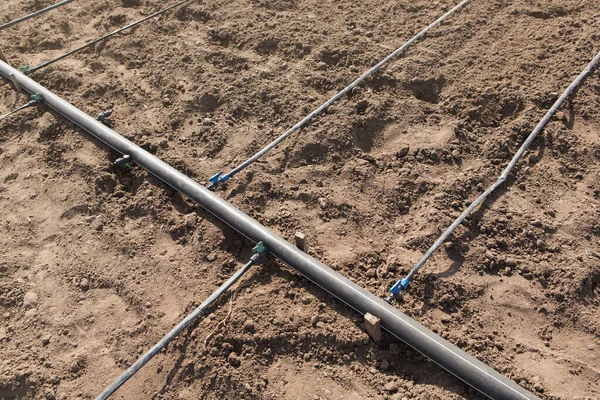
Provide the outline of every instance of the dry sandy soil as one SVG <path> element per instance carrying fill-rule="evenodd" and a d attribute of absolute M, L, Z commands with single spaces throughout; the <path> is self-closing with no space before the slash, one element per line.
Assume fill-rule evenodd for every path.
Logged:
<path fill-rule="evenodd" d="M 219 195 L 290 240 L 298 229 L 309 235 L 311 254 L 380 296 L 404 274 L 458 213 L 498 176 L 514 152 L 556 98 L 600 48 L 600 13 L 597 0 L 473 0 L 471 4 L 311 124 L 218 191 Z M 0 399 L 91 399 L 196 306 L 249 257 L 251 244 L 139 168 L 129 171 L 111 166 L 115 155 L 67 121 L 42 107 L 17 114 L 0 125 Z M 33 78 L 91 115 L 114 108 L 113 128 L 200 182 L 242 161 L 452 6 L 454 1 L 398 0 L 218 0 L 198 1 L 33 74 Z M 600 78 L 597 71 L 540 135 L 510 181 L 479 210 L 427 264 L 397 307 L 429 328 L 545 399 L 600 399 Z M 246 398 L 269 399 L 448 399 L 481 398 L 473 390 L 387 334 L 382 343 L 373 343 L 361 329 L 362 317 L 278 262 L 271 260 L 253 269 L 236 288 L 213 307 L 211 315 L 187 330 L 118 392 L 116 399 L 198 399 Z M 76 0 L 70 5 L 1 32 L 0 44 L 14 66 L 37 64 L 170 4 L 159 0 Z M 0 21 L 4 22 L 55 2 L 51 0 L 2 0 Z M 26 101 L 3 80 L 0 92 L 0 114 Z"/>

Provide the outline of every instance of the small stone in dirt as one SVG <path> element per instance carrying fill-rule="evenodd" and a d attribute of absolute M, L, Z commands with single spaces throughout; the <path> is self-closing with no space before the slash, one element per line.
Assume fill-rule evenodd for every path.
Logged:
<path fill-rule="evenodd" d="M 316 325 L 319 321 L 319 316 L 316 314 L 314 314 L 311 319 L 310 321 L 311 325 L 316 326 Z"/>
<path fill-rule="evenodd" d="M 145 307 L 147 308 L 150 308 L 152 304 L 148 301 L 145 303 Z"/>
<path fill-rule="evenodd" d="M 231 353 L 228 358 L 228 362 L 234 367 L 238 367 L 241 365 L 241 361 L 239 357 L 234 353 Z"/>
<path fill-rule="evenodd" d="M 528 164 L 531 165 L 532 165 L 539 161 L 539 160 L 538 156 L 534 155 L 530 155 L 528 158 Z"/>
<path fill-rule="evenodd" d="M 541 380 L 538 376 L 534 376 L 532 379 L 534 389 L 538 392 L 542 393 L 544 392 L 544 388 L 541 382 Z"/>
<path fill-rule="evenodd" d="M 224 349 L 223 350 L 231 352 L 232 351 L 234 347 L 230 343 L 226 342 L 225 342 L 220 346 Z"/>
<path fill-rule="evenodd" d="M 522 275 L 525 279 L 532 280 L 534 277 L 532 273 L 528 271 L 524 272 L 523 271 Z"/>
<path fill-rule="evenodd" d="M 33 308 L 25 312 L 25 317 L 28 318 L 32 318 L 36 316 L 37 314 L 37 309 L 35 308 Z"/>
<path fill-rule="evenodd" d="M 2 327 L 0 327 L 0 341 L 1 341 L 8 338 L 8 335 L 6 329 Z"/>
<path fill-rule="evenodd" d="M 456 149 L 454 150 L 453 150 L 451 154 L 454 159 L 460 159 L 460 151 Z"/>
<path fill-rule="evenodd" d="M 70 372 L 75 373 L 79 372 L 80 370 L 80 366 L 78 361 L 75 361 L 70 368 Z"/>
<path fill-rule="evenodd" d="M 385 385 L 384 390 L 390 393 L 394 393 L 398 391 L 398 385 L 397 383 L 392 381 Z"/>
<path fill-rule="evenodd" d="M 215 261 L 217 257 L 215 253 L 211 253 L 207 256 L 207 260 L 213 262 L 211 261 Z"/>
<path fill-rule="evenodd" d="M 89 280 L 86 278 L 82 278 L 79 284 L 79 288 L 80 287 L 83 292 L 84 290 L 84 292 L 88 290 L 90 286 L 89 285 Z"/>
<path fill-rule="evenodd" d="M 16 178 L 20 175 L 18 173 L 14 172 L 9 174 L 4 178 L 4 182 L 6 183 L 13 180 L 18 179 Z"/>
<path fill-rule="evenodd" d="M 399 150 L 397 151 L 396 156 L 397 158 L 401 158 L 405 157 L 408 153 L 410 149 L 409 146 L 404 146 Z"/>
<path fill-rule="evenodd" d="M 538 219 L 534 220 L 533 219 L 530 223 L 531 225 L 536 227 L 540 227 L 542 226 L 542 222 Z"/>
<path fill-rule="evenodd" d="M 186 214 L 184 222 L 187 227 L 192 228 L 196 225 L 197 221 L 197 216 L 195 213 L 191 213 L 187 215 Z"/>
<path fill-rule="evenodd" d="M 247 319 L 244 324 L 244 329 L 248 331 L 254 331 L 255 327 L 254 321 L 250 319 Z"/>
<path fill-rule="evenodd" d="M 371 268 L 366 271 L 366 276 L 370 278 L 372 278 L 376 277 L 377 273 L 375 268 Z"/>
<path fill-rule="evenodd" d="M 399 355 L 400 353 L 400 346 L 396 343 L 391 343 L 389 346 L 389 350 L 390 354 L 395 355 Z"/>
<path fill-rule="evenodd" d="M 24 294 L 23 302 L 23 306 L 26 308 L 30 308 L 37 304 L 38 300 L 38 296 L 36 293 L 32 292 L 28 292 Z"/>
<path fill-rule="evenodd" d="M 325 209 L 327 207 L 327 203 L 325 199 L 321 197 L 319 199 L 318 197 L 318 202 L 321 209 Z"/>
<path fill-rule="evenodd" d="M 381 363 L 380 365 L 380 369 L 383 371 L 387 371 L 389 369 L 390 365 L 389 361 L 384 359 Z"/>

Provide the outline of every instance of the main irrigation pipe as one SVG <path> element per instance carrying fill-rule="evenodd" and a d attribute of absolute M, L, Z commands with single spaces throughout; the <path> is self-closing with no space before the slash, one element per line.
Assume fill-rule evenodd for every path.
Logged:
<path fill-rule="evenodd" d="M 548 111 L 523 143 L 513 157 L 498 179 L 486 190 L 468 207 L 461 214 L 443 233 L 432 245 L 410 271 L 405 278 L 397 281 L 390 289 L 390 295 L 385 299 L 392 304 L 396 297 L 403 291 L 407 290 L 413 277 L 433 254 L 474 209 L 478 207 L 493 192 L 502 184 L 505 182 L 509 175 L 523 155 L 537 136 L 544 128 L 556 112 L 566 100 L 592 71 L 600 60 L 600 51 L 590 62 L 579 75 L 567 88 Z"/>
<path fill-rule="evenodd" d="M 61 98 L 6 63 L 0 61 L 0 74 L 9 79 L 11 72 L 23 89 L 31 93 L 40 93 L 45 104 L 76 124 L 93 136 L 121 154 L 130 156 L 136 164 L 200 205 L 207 211 L 244 236 L 256 243 L 262 241 L 270 253 L 311 281 L 361 314 L 369 313 L 380 318 L 382 327 L 408 345 L 428 357 L 443 368 L 487 396 L 494 399 L 537 399 L 536 396 L 426 328 L 391 305 L 305 253 L 203 186 L 146 151 Z"/>
<path fill-rule="evenodd" d="M 295 125 L 241 164 L 225 174 L 217 173 L 208 180 L 211 182 L 210 189 L 216 188 L 219 184 L 227 181 L 232 177 L 253 163 L 292 134 L 305 126 L 314 118 L 329 108 L 334 103 L 386 64 L 424 36 L 428 32 L 470 2 L 470 0 L 464 0 L 458 4 L 429 25 L 423 29 L 400 47 L 394 51 L 354 81 L 305 117 Z"/>
<path fill-rule="evenodd" d="M 24 21 L 52 10 L 61 6 L 69 3 L 74 0 L 64 0 L 60 2 L 29 14 L 4 24 L 0 26 L 0 31 L 4 29 Z"/>

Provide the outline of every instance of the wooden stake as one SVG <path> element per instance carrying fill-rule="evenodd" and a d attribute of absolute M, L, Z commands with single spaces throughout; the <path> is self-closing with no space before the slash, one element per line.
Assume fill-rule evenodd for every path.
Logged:
<path fill-rule="evenodd" d="M 364 317 L 365 330 L 370 337 L 376 342 L 382 341 L 381 324 L 379 318 L 367 312 Z"/>
<path fill-rule="evenodd" d="M 308 251 L 308 245 L 306 235 L 303 233 L 299 231 L 295 233 L 295 236 L 296 246 L 304 252 L 307 253 Z"/>
<path fill-rule="evenodd" d="M 8 61 L 6 57 L 1 48 L 0 49 L 0 60 L 2 60 L 4 62 L 8 64 Z"/>
<path fill-rule="evenodd" d="M 14 73 L 11 72 L 9 75 L 17 91 L 20 93 L 22 92 L 22 89 L 14 74 Z"/>

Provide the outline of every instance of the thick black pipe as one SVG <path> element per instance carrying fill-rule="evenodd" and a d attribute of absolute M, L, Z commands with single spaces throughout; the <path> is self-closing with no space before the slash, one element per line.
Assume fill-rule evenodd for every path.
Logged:
<path fill-rule="evenodd" d="M 23 89 L 31 93 L 40 93 L 44 103 L 110 147 L 122 154 L 128 154 L 140 166 L 197 203 L 216 217 L 243 235 L 255 242 L 263 241 L 270 253 L 331 294 L 362 314 L 369 313 L 379 317 L 383 328 L 477 390 L 493 399 L 538 399 L 534 395 L 460 349 L 424 327 L 389 304 L 297 248 L 204 187 L 94 119 L 7 64 L 0 60 L 0 73 L 8 78 L 12 72 Z"/>

